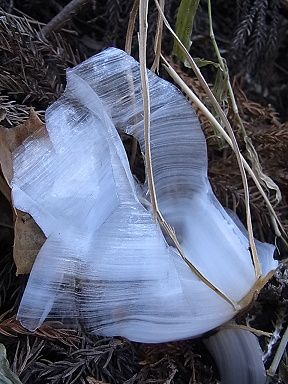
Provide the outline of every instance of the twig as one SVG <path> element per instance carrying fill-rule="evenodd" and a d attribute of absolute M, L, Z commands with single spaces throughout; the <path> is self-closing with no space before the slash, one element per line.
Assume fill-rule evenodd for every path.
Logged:
<path fill-rule="evenodd" d="M 30 16 L 20 10 L 16 8 L 13 8 L 13 11 L 19 12 L 18 13 L 23 16 L 19 16 L 12 14 L 6 14 L 10 17 L 17 19 L 23 20 L 23 19 L 27 20 L 28 23 L 34 24 L 39 26 L 46 26 L 47 24 L 34 19 Z M 75 31 L 63 28 L 61 28 L 61 31 L 77 36 L 79 34 Z"/>
<path fill-rule="evenodd" d="M 220 327 L 224 329 L 227 328 L 242 329 L 248 331 L 249 331 L 257 336 L 262 336 L 271 337 L 272 335 L 272 333 L 260 330 L 246 325 L 234 323 L 235 322 L 229 322 L 226 324 L 222 327 Z"/>
<path fill-rule="evenodd" d="M 72 0 L 46 25 L 40 31 L 43 37 L 47 37 L 53 32 L 54 32 L 60 28 L 70 17 L 73 12 L 74 12 L 81 6 L 89 0 Z"/>

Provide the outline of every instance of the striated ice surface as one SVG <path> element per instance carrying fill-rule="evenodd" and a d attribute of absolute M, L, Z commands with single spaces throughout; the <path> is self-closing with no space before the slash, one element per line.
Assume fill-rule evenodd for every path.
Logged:
<path fill-rule="evenodd" d="M 191 272 L 174 248 L 168 245 L 162 232 L 143 200 L 143 194 L 132 177 L 125 151 L 117 130 L 136 136 L 144 152 L 143 111 L 139 65 L 133 58 L 118 49 L 110 48 L 67 71 L 67 86 L 62 97 L 46 111 L 47 133 L 42 132 L 26 140 L 14 153 L 14 177 L 12 183 L 13 200 L 17 208 L 30 213 L 48 237 L 37 257 L 19 308 L 18 318 L 27 329 L 34 330 L 47 318 L 76 319 L 91 333 L 111 336 L 116 335 L 143 342 L 161 342 L 197 336 L 231 319 L 235 314 L 235 309 Z M 207 177 L 207 159 L 205 139 L 196 116 L 183 95 L 172 85 L 148 71 L 151 106 L 151 143 L 153 170 L 159 206 L 165 218 L 174 228 L 187 257 L 200 272 L 231 299 L 237 302 L 247 294 L 256 280 L 246 235 L 215 198 Z M 267 244 L 257 243 L 259 252 L 263 257 L 265 274 L 277 266 L 272 257 L 274 248 Z"/>
<path fill-rule="evenodd" d="M 221 377 L 221 384 L 266 384 L 266 373 L 264 364 L 262 360 L 263 353 L 259 344 L 257 337 L 250 332 L 239 328 L 227 328 L 219 331 L 204 341 L 204 343 L 215 360 Z"/>

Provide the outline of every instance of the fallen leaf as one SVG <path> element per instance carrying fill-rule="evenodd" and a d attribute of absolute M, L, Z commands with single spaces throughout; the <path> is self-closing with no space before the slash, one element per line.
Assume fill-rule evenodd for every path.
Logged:
<path fill-rule="evenodd" d="M 3 344 L 0 344 L 0 383 L 3 384 L 21 384 L 21 383 L 18 377 L 11 371 L 8 361 L 6 357 L 6 350 Z"/>
<path fill-rule="evenodd" d="M 8 184 L 10 185 L 13 175 L 12 153 L 16 148 L 22 144 L 25 139 L 42 128 L 44 135 L 46 130 L 43 123 L 33 109 L 31 109 L 29 117 L 24 123 L 20 125 L 13 128 L 8 128 L 0 127 L 0 162 L 3 174 Z"/>
<path fill-rule="evenodd" d="M 30 272 L 36 257 L 45 240 L 45 237 L 42 231 L 29 214 L 19 211 L 14 208 L 14 250 L 13 255 L 17 270 L 16 274 L 26 274 Z M 0 127 L 0 163 L 3 175 L 8 185 L 10 185 L 13 175 L 12 152 L 23 143 L 25 139 L 37 132 L 38 136 L 46 133 L 46 127 L 32 108 L 28 119 L 22 124 L 13 128 L 8 128 Z M 6 184 L 2 176 L 0 177 L 0 185 L 1 191 L 7 199 L 11 202 L 9 188 Z"/>
<path fill-rule="evenodd" d="M 14 250 L 13 255 L 17 270 L 16 271 L 17 275 L 30 273 L 36 257 L 40 249 L 45 242 L 46 238 L 43 232 L 30 215 L 22 211 L 16 210 L 16 219 L 14 229 L 15 234 L 14 237 Z"/>

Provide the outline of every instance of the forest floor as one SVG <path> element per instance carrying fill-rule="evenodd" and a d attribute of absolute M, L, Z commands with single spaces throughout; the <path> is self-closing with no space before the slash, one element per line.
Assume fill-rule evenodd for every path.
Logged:
<path fill-rule="evenodd" d="M 159 345 L 143 345 L 119 338 L 98 338 L 87 335 L 81 330 L 67 330 L 57 323 L 47 323 L 34 333 L 27 332 L 16 320 L 15 316 L 28 276 L 16 273 L 13 252 L 14 237 L 18 235 L 20 257 L 28 257 L 41 240 L 36 236 L 31 240 L 29 219 L 21 216 L 24 232 L 14 233 L 14 221 L 9 189 L 1 175 L 0 185 L 0 342 L 4 344 L 12 371 L 16 373 L 23 384 L 38 383 L 89 383 L 136 383 L 215 384 L 219 379 L 217 368 L 201 340 L 190 340 Z M 133 1 L 103 0 L 82 1 L 79 9 L 43 38 L 40 31 L 70 2 L 66 0 L 0 0 L 0 68 L 0 125 L 9 128 L 21 125 L 29 116 L 31 106 L 43 121 L 46 108 L 59 97 L 65 86 L 65 69 L 110 46 L 124 49 L 129 15 Z M 248 136 L 252 140 L 264 171 L 280 188 L 283 200 L 277 201 L 275 191 L 269 190 L 269 198 L 286 231 L 288 230 L 288 171 L 287 167 L 288 133 L 288 1 L 271 1 L 247 0 L 239 2 L 221 0 L 216 2 L 213 12 L 214 33 L 222 55 L 226 60 L 241 117 Z M 275 276 L 265 287 L 254 304 L 237 322 L 274 334 L 272 338 L 260 337 L 260 343 L 266 355 L 265 365 L 269 367 L 288 321 L 287 247 L 280 237 L 276 238 L 269 212 L 253 183 L 249 180 L 251 207 L 255 235 L 259 240 L 276 243 L 277 247 L 276 257 L 281 263 L 281 267 Z M 245 217 L 245 201 L 241 178 L 233 151 L 219 139 L 204 116 L 198 111 L 200 120 L 207 139 L 209 163 L 209 177 L 214 191 L 223 205 L 235 211 L 243 221 Z M 215 61 L 215 54 L 211 46 L 206 1 L 201 1 L 194 23 L 190 53 L 194 57 Z M 172 56 L 173 40 L 168 32 L 163 31 L 163 52 L 174 69 L 204 102 L 207 98 L 193 72 Z M 153 41 L 157 24 L 157 9 L 151 4 L 148 17 L 147 63 L 151 66 L 154 56 Z M 273 382 L 288 383 L 288 352 L 283 357 Z M 165 0 L 165 15 L 174 28 L 179 0 Z M 231 121 L 242 153 L 247 154 L 245 140 L 230 110 L 228 114 Z M 142 181 L 144 170 L 142 157 L 138 150 L 132 171 Z M 208 82 L 215 85 L 216 67 L 209 65 L 202 68 Z M 135 32 L 132 42 L 132 55 L 138 59 L 138 44 Z M 131 139 L 125 136 L 123 140 L 129 158 L 131 154 Z M 17 265 L 18 273 L 26 269 L 25 263 Z M 161 68 L 160 75 L 168 78 Z"/>

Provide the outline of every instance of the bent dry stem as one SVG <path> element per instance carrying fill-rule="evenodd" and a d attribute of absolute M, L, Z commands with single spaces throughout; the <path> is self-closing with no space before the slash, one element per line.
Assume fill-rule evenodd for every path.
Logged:
<path fill-rule="evenodd" d="M 147 177 L 148 187 L 154 218 L 159 221 L 161 226 L 173 242 L 181 257 L 191 270 L 191 271 L 195 273 L 200 280 L 215 292 L 223 299 L 230 304 L 236 310 L 240 309 L 239 306 L 217 287 L 208 280 L 185 256 L 176 235 L 169 224 L 167 224 L 158 208 L 157 198 L 153 176 L 153 166 L 151 156 L 150 129 L 150 107 L 149 88 L 147 75 L 146 62 L 147 29 L 148 0 L 140 0 L 139 7 L 139 24 L 140 28 L 139 35 L 139 52 L 140 70 L 143 99 L 144 121 L 145 158 L 145 165 Z"/>

